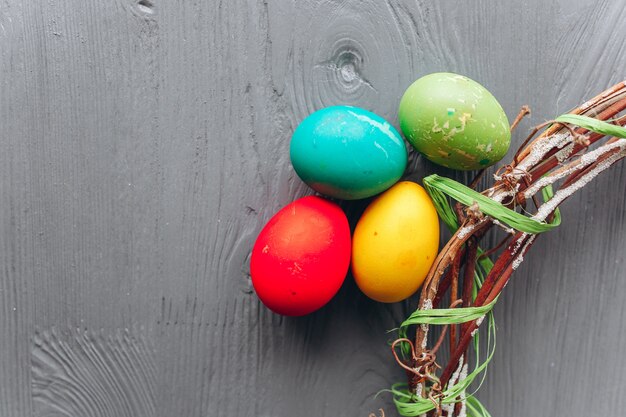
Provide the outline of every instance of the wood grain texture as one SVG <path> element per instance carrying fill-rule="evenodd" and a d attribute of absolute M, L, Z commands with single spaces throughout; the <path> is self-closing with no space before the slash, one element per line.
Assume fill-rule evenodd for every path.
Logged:
<path fill-rule="evenodd" d="M 349 103 L 373 110 L 397 126 L 397 107 L 402 93 L 414 78 L 438 70 L 467 74 L 496 94 L 511 119 L 523 103 L 531 106 L 534 114 L 513 137 L 519 145 L 527 128 L 557 115 L 626 76 L 626 0 L 524 1 L 519 2 L 398 0 L 272 1 L 115 0 L 110 2 L 0 0 L 0 417 L 185 416 L 365 416 L 382 408 L 394 415 L 389 396 L 375 393 L 404 377 L 388 352 L 388 333 L 415 305 L 415 300 L 391 306 L 374 303 L 361 295 L 350 277 L 331 304 L 311 316 L 295 319 L 275 316 L 262 306 L 252 291 L 248 265 L 250 249 L 260 228 L 283 204 L 310 192 L 295 175 L 288 159 L 288 140 L 297 123 L 318 107 Z M 539 240 L 497 306 L 498 351 L 479 396 L 495 416 L 558 415 L 618 415 L 626 405 L 624 372 L 626 272 L 625 165 L 620 164 L 564 206 L 562 227 Z M 467 180 L 469 176 L 437 168 L 412 153 L 410 168 L 412 179 L 434 172 Z M 353 222 L 363 204 L 344 205 Z"/>
<path fill-rule="evenodd" d="M 154 362 L 154 349 L 135 331 L 123 330 L 107 336 L 104 331 L 94 333 L 73 328 L 62 331 L 54 328 L 48 331 L 36 332 L 33 338 L 32 361 L 32 396 L 34 416 L 145 416 L 150 417 L 156 415 L 156 394 L 155 385 L 158 380 Z"/>

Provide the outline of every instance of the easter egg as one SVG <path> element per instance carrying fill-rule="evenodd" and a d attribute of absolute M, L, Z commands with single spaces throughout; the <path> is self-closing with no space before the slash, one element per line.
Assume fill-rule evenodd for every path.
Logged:
<path fill-rule="evenodd" d="M 401 129 L 408 141 L 422 154 L 432 162 L 452 169 L 465 170 L 481 169 L 494 164 L 505 156 L 510 146 L 510 129 L 506 114 L 494 96 L 480 84 L 464 76 L 451 73 L 433 73 L 417 80 L 407 89 L 401 100 L 398 115 Z"/>
<path fill-rule="evenodd" d="M 407 153 L 404 141 L 396 130 L 387 121 L 373 113 L 360 108 L 348 106 L 335 106 L 322 109 L 311 114 L 300 123 L 293 134 L 290 145 L 290 158 L 295 171 L 304 182 L 319 193 L 346 200 L 362 199 L 380 193 L 398 181 L 404 172 L 407 162 Z"/>
<path fill-rule="evenodd" d="M 439 240 L 439 222 L 435 207 L 426 191 L 416 183 L 405 181 L 398 183 L 380 195 L 368 206 L 359 220 L 354 231 L 352 249 L 352 271 L 358 287 L 369 297 L 377 301 L 388 303 L 400 301 L 409 297 L 420 287 L 437 255 Z"/>
<path fill-rule="evenodd" d="M 322 307 L 337 293 L 343 282 L 349 268 L 351 247 L 350 230 L 346 216 L 339 206 L 320 197 L 308 196 L 297 200 L 286 206 L 273 216 L 261 231 L 253 247 L 250 264 L 252 284 L 259 298 L 270 309 L 279 314 L 290 316 L 301 316 L 312 312 Z"/>

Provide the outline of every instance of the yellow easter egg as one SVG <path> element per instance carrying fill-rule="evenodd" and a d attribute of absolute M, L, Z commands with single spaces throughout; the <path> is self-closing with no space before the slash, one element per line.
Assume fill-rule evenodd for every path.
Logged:
<path fill-rule="evenodd" d="M 439 220 L 433 203 L 426 191 L 418 184 L 408 181 L 401 181 L 383 193 L 368 206 L 358 222 L 354 232 L 352 248 L 352 272 L 358 286 L 367 296 L 377 301 L 388 303 L 396 302 L 406 299 L 416 292 L 423 282 L 438 252 L 439 238 Z"/>

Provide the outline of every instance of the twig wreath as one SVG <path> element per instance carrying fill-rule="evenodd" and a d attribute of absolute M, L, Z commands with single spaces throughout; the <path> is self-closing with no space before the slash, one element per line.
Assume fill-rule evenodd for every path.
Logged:
<path fill-rule="evenodd" d="M 618 116 L 626 107 L 626 82 L 622 82 L 605 91 L 572 111 L 534 129 L 516 153 L 512 162 L 496 171 L 493 186 L 481 192 L 474 190 L 481 172 L 469 188 L 448 178 L 432 175 L 424 179 L 424 185 L 432 198 L 439 215 L 453 235 L 438 255 L 425 280 L 417 309 L 399 326 L 397 339 L 391 344 L 394 357 L 407 374 L 408 382 L 395 384 L 390 388 L 398 411 L 402 416 L 487 416 L 491 415 L 467 389 L 485 370 L 495 350 L 495 326 L 492 310 L 501 292 L 539 235 L 556 227 L 560 222 L 559 205 L 601 173 L 626 156 L 626 116 Z M 498 245 L 487 249 L 479 246 L 481 238 L 493 227 L 501 228 L 507 234 Z M 437 352 L 447 335 L 451 355 L 445 364 L 437 364 Z M 443 326 L 440 337 L 433 344 L 428 340 L 431 326 Z M 487 357 L 480 358 L 481 333 L 486 330 Z M 512 128 L 529 109 L 523 108 Z M 415 326 L 415 337 L 410 337 L 411 326 Z M 444 300 L 449 299 L 449 304 L 441 309 Z M 451 205 L 447 197 L 458 202 Z M 529 201 L 534 205 L 534 210 L 529 208 Z"/>

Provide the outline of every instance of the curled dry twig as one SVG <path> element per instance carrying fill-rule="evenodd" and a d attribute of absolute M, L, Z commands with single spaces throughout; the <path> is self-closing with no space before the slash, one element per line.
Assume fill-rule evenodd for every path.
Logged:
<path fill-rule="evenodd" d="M 591 151 L 590 146 L 600 142 L 606 135 L 560 123 L 552 122 L 535 128 L 519 149 L 512 162 L 497 171 L 493 185 L 481 193 L 509 208 L 525 207 L 528 200 L 534 200 L 536 212 L 530 216 L 537 221 L 549 221 L 560 203 L 584 186 L 598 174 L 626 156 L 626 139 L 610 138 Z M 465 210 L 456 209 L 461 225 L 440 252 L 425 280 L 418 306 L 422 310 L 436 308 L 447 291 L 452 288 L 450 297 L 454 302 L 452 306 L 475 307 L 487 305 L 497 297 L 534 242 L 537 235 L 511 230 L 505 240 L 493 248 L 487 249 L 481 256 L 491 256 L 499 251 L 500 246 L 507 245 L 494 262 L 494 266 L 486 277 L 475 298 L 471 298 L 475 264 L 478 258 L 478 241 L 489 229 L 501 223 L 471 207 Z M 437 391 L 435 399 L 440 398 L 441 390 L 456 378 L 452 375 L 466 362 L 468 347 L 482 320 L 478 319 L 458 326 L 453 325 L 450 332 L 450 356 L 439 376 L 435 375 L 437 367 L 433 355 L 443 341 L 441 336 L 433 348 L 428 348 L 428 324 L 417 325 L 415 343 L 410 343 L 412 351 L 408 363 L 403 363 L 394 351 L 397 361 L 407 370 L 409 390 L 428 398 L 434 385 Z M 626 116 L 615 117 L 626 109 L 626 80 L 607 90 L 569 113 L 583 115 L 605 121 L 611 119 L 614 124 L 626 125 Z M 547 186 L 554 186 L 556 191 L 551 199 L 540 204 L 536 195 Z M 463 286 L 461 299 L 456 302 L 461 269 Z M 459 414 L 462 407 L 448 408 L 448 417 Z M 513 126 L 530 110 L 525 106 Z M 442 415 L 440 404 L 430 415 Z M 541 128 L 547 129 L 537 136 Z M 472 186 L 479 182 L 477 177 Z"/>

